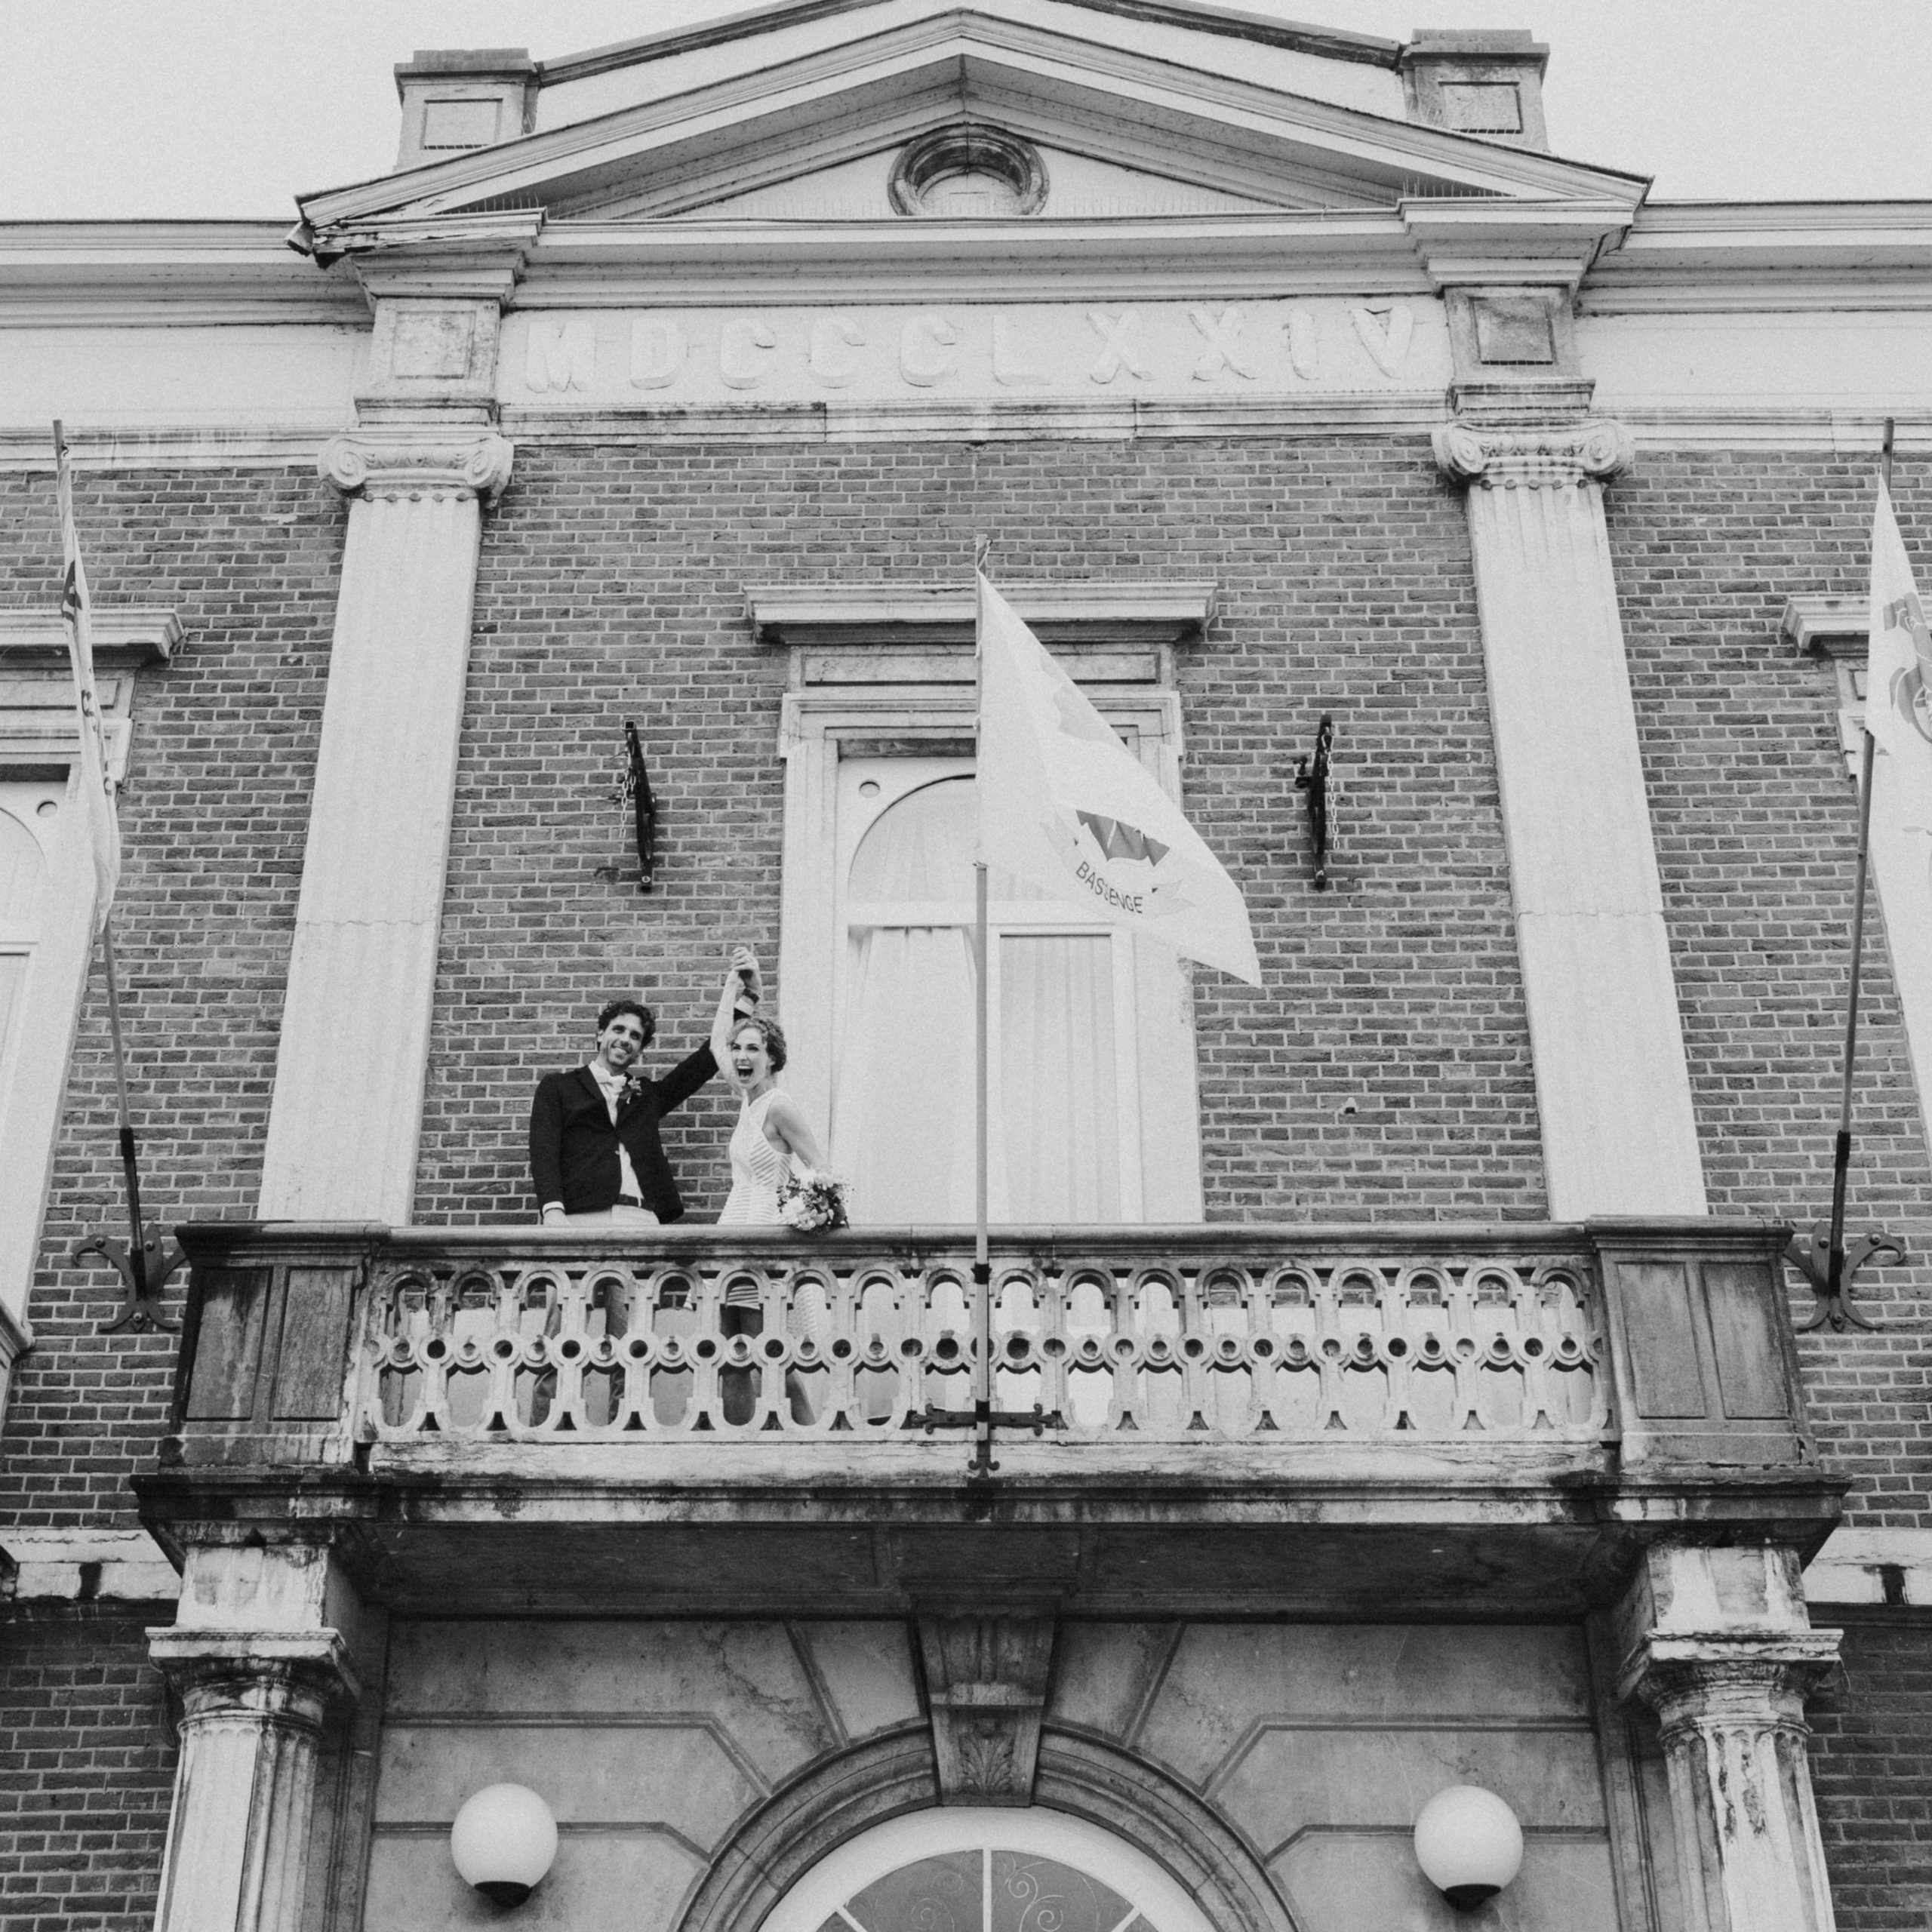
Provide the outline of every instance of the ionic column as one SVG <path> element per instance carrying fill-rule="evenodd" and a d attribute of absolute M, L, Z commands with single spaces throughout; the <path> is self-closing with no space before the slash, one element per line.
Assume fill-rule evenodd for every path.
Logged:
<path fill-rule="evenodd" d="M 1706 1201 L 1602 501 L 1602 485 L 1631 463 L 1631 442 L 1620 425 L 1593 420 L 1543 427 L 1463 421 L 1435 432 L 1437 460 L 1451 478 L 1468 485 L 1468 512 L 1552 1218 L 1705 1213 Z"/>
<path fill-rule="evenodd" d="M 151 1638 L 151 1654 L 180 1694 L 183 1708 L 174 1797 L 155 1923 L 158 1932 L 300 1932 L 320 1739 L 326 1708 L 334 1698 L 355 1694 L 343 1638 L 333 1630 L 302 1635 L 162 1631 Z"/>
<path fill-rule="evenodd" d="M 486 429 L 397 424 L 338 435 L 321 453 L 321 472 L 352 498 L 258 1208 L 263 1219 L 409 1220 L 411 1207 L 482 510 L 508 485 L 513 448 Z"/>
<path fill-rule="evenodd" d="M 1835 1921 L 1807 1761 L 1804 1697 L 1837 1660 L 1837 1635 L 1808 1628 L 1795 1555 L 1776 1549 L 1653 1551 L 1633 1594 L 1635 1624 L 1650 1626 L 1627 1653 L 1620 1687 L 1654 1707 L 1662 1725 L 1686 1932 L 1832 1932 Z"/>

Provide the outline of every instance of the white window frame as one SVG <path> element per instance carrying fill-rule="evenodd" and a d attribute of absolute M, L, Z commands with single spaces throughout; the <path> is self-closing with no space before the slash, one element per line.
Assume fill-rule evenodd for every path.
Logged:
<path fill-rule="evenodd" d="M 751 591 L 747 597 L 755 636 L 791 648 L 789 687 L 783 701 L 779 747 L 786 764 L 783 866 L 778 989 L 789 1047 L 787 1082 L 812 1120 L 829 1123 L 838 960 L 846 943 L 838 871 L 838 771 L 844 758 L 875 755 L 971 757 L 974 709 L 971 591 L 892 586 L 841 591 Z M 1178 804 L 1183 748 L 1180 697 L 1174 681 L 1174 649 L 1212 618 L 1211 586 L 1002 587 L 1023 619 L 1039 629 L 1109 723 L 1126 737 Z M 1187 1224 L 1204 1219 L 1191 966 L 1149 940 L 1133 941 L 1141 1020 L 1135 1041 L 1141 1099 L 1138 1186 L 1122 1187 L 1123 1219 L 1136 1191 L 1144 1221 Z M 1180 1024 L 1149 1023 L 1164 1001 Z"/>
<path fill-rule="evenodd" d="M 922 1860 L 964 1851 L 1002 1850 L 1054 1859 L 1103 1881 L 1130 1901 L 1137 1912 L 1164 1932 L 1213 1932 L 1213 1927 L 1191 1894 L 1146 1852 L 1121 1837 L 1088 1820 L 1044 1807 L 949 1806 L 904 1815 L 873 1827 L 839 1845 L 795 1882 L 764 1919 L 761 1932 L 812 1932 L 841 1918 L 844 1903 L 876 1881 Z"/>
<path fill-rule="evenodd" d="M 28 1303 L 38 1255 L 71 1058 L 92 955 L 95 883 L 78 798 L 78 747 L 65 629 L 56 611 L 0 611 L 0 777 L 66 780 L 61 830 L 48 857 L 48 895 L 22 1011 L 20 1042 L 0 1109 L 0 1414 L 14 1359 L 32 1343 Z M 142 666 L 167 663 L 182 637 L 173 611 L 126 606 L 94 613 L 97 682 L 112 776 L 126 776 L 137 673 Z"/>

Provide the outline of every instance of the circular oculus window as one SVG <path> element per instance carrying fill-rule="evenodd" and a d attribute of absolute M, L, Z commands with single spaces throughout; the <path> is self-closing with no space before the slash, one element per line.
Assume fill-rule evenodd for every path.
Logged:
<path fill-rule="evenodd" d="M 1032 145 L 995 128 L 964 123 L 930 133 L 909 143 L 895 162 L 888 188 L 892 205 L 900 214 L 940 218 L 1001 218 L 1032 215 L 1044 205 L 1049 186 L 1044 163 Z"/>

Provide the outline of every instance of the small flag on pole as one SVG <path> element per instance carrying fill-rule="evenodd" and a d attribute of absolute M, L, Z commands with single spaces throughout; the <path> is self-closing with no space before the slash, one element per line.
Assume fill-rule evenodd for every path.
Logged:
<path fill-rule="evenodd" d="M 66 628 L 79 732 L 78 790 L 97 881 L 94 931 L 97 938 L 107 924 L 118 881 L 122 859 L 115 795 L 94 680 L 89 594 L 76 529 L 68 452 L 58 423 L 54 426 L 57 491 L 64 564 L 61 611 Z"/>
<path fill-rule="evenodd" d="M 979 859 L 1017 874 L 1054 896 L 1259 987 L 1259 967 L 1242 894 L 1157 780 L 1137 760 L 983 575 L 978 577 L 980 675 L 977 778 Z"/>
<path fill-rule="evenodd" d="M 1865 724 L 1881 751 L 1890 761 L 1892 795 L 1909 827 L 1932 833 L 1932 639 L 1887 488 L 1880 482 L 1873 525 Z"/>

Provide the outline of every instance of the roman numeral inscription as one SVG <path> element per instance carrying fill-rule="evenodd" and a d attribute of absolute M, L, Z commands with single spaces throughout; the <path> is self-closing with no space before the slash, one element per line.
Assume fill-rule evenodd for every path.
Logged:
<path fill-rule="evenodd" d="M 1440 392 L 1451 378 L 1447 328 L 1438 303 L 1380 298 L 1076 304 L 752 308 L 512 314 L 505 323 L 513 339 L 501 361 L 500 401 L 512 408 L 560 410 L 881 403 L 1009 398 L 1120 401 Z"/>

